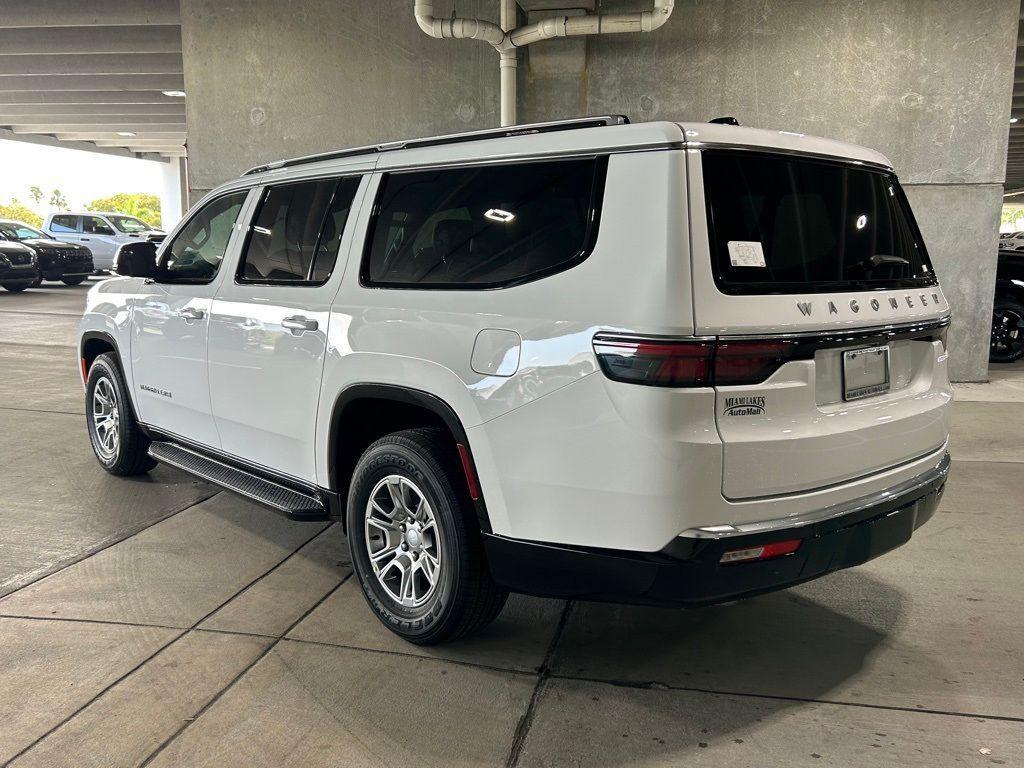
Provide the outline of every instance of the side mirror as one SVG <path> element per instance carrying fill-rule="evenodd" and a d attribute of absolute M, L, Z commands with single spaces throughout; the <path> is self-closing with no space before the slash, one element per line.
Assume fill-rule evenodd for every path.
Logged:
<path fill-rule="evenodd" d="M 156 245 L 147 241 L 141 241 L 126 244 L 120 248 L 115 258 L 114 270 L 118 275 L 134 277 L 153 278 L 156 273 Z"/>

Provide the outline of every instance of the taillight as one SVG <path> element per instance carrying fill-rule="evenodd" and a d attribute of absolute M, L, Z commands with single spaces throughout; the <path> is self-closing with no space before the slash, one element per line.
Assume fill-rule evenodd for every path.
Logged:
<path fill-rule="evenodd" d="M 664 387 L 700 387 L 711 386 L 715 345 L 714 340 L 668 340 L 646 339 L 609 334 L 600 334 L 594 338 L 594 349 L 599 363 L 606 376 L 614 381 Z"/>
<path fill-rule="evenodd" d="M 696 339 L 662 340 L 605 333 L 594 337 L 594 349 L 600 365 L 606 376 L 615 381 L 665 387 L 699 387 L 755 384 L 763 381 L 794 356 L 797 346 L 795 342 L 787 340 L 730 340 Z"/>
<path fill-rule="evenodd" d="M 731 340 L 717 342 L 714 371 L 714 384 L 725 386 L 730 385 L 758 383 L 766 379 L 791 357 L 796 342 L 785 340 Z"/>

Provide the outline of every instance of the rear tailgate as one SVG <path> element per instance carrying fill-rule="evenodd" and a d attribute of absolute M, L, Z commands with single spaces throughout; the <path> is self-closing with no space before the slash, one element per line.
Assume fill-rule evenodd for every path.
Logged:
<path fill-rule="evenodd" d="M 934 278 L 920 235 L 892 172 L 843 161 L 717 149 L 703 151 L 689 162 L 695 322 L 698 334 L 718 337 L 719 352 L 737 356 L 740 384 L 716 379 L 716 421 L 723 444 L 723 496 L 738 500 L 803 492 L 838 484 L 917 459 L 942 447 L 948 434 L 950 392 L 946 370 L 945 330 L 949 308 Z"/>

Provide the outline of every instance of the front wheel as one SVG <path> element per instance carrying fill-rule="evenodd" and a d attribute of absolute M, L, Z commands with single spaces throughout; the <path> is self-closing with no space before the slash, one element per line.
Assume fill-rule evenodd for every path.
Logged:
<path fill-rule="evenodd" d="M 994 305 L 992 330 L 990 344 L 990 362 L 1001 363 L 1009 363 L 1024 357 L 1024 305 L 1012 298 L 997 298 Z"/>
<path fill-rule="evenodd" d="M 28 288 L 33 286 L 33 282 L 4 282 L 2 285 L 7 291 L 16 293 L 23 291 Z"/>
<path fill-rule="evenodd" d="M 157 462 L 148 455 L 150 441 L 140 429 L 133 413 L 127 390 L 116 357 L 110 352 L 97 357 L 90 366 L 86 388 L 86 414 L 88 431 L 94 454 L 105 470 L 114 475 L 125 476 L 141 474 L 156 466 Z"/>
<path fill-rule="evenodd" d="M 484 556 L 483 543 L 469 502 L 459 490 L 464 483 L 451 439 L 439 429 L 411 429 L 387 435 L 371 445 L 358 461 L 349 490 L 346 521 L 354 569 L 369 606 L 386 627 L 408 641 L 421 645 L 437 644 L 477 631 L 491 622 L 502 609 L 508 593 L 493 582 Z"/>
<path fill-rule="evenodd" d="M 86 275 L 78 275 L 80 276 L 68 277 L 62 278 L 61 281 L 66 285 L 71 286 L 75 286 L 80 284 L 86 279 Z"/>

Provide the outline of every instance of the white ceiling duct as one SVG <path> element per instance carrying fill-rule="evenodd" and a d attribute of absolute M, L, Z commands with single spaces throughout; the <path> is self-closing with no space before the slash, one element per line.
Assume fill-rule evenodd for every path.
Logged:
<path fill-rule="evenodd" d="M 501 81 L 501 126 L 512 125 L 516 120 L 515 92 L 517 59 L 516 49 L 543 40 L 559 37 L 619 33 L 652 32 L 666 23 L 674 9 L 674 0 L 654 0 L 654 10 L 633 13 L 589 14 L 578 16 L 559 15 L 513 29 L 516 12 L 516 0 L 501 0 L 501 25 L 481 19 L 463 18 L 440 18 L 435 16 L 433 4 L 430 0 L 414 0 L 414 10 L 416 21 L 425 33 L 436 38 L 463 39 L 478 39 L 490 44 L 500 53 Z"/>

